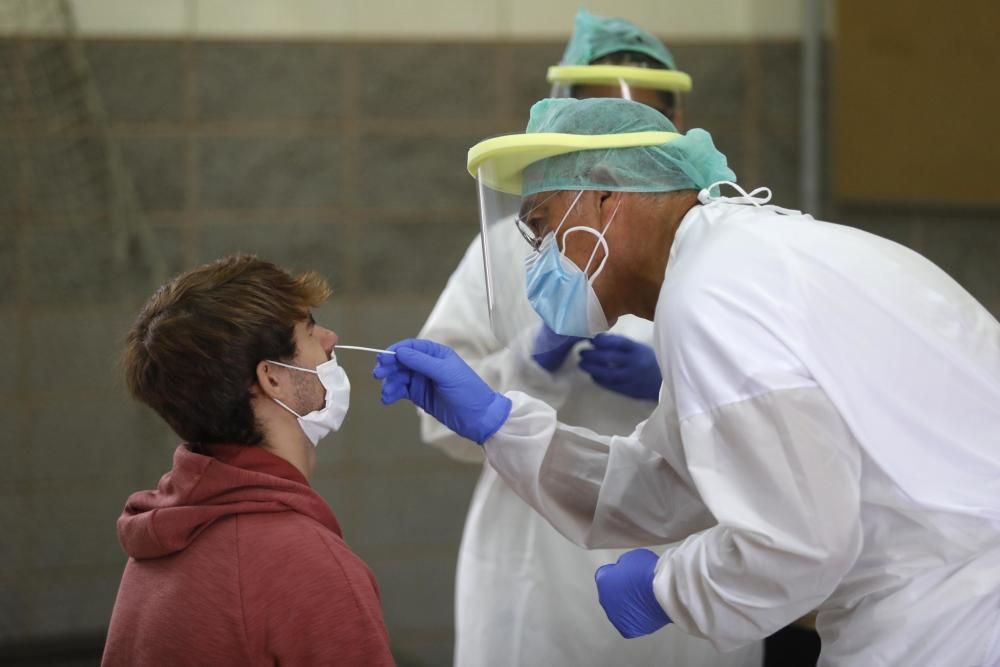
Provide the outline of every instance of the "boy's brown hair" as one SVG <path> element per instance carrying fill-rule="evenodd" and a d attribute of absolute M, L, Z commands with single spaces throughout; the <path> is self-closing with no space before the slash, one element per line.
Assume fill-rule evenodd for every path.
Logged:
<path fill-rule="evenodd" d="M 331 295 L 327 281 L 312 271 L 295 277 L 269 262 L 250 256 L 234 256 L 221 259 L 180 275 L 158 289 L 143 308 L 128 334 L 123 360 L 127 386 L 133 397 L 153 408 L 181 438 L 192 444 L 223 443 L 258 444 L 262 438 L 250 405 L 251 389 L 256 382 L 256 365 L 264 359 L 285 360 L 295 357 L 294 324 L 310 316 L 310 310 L 324 302 Z"/>

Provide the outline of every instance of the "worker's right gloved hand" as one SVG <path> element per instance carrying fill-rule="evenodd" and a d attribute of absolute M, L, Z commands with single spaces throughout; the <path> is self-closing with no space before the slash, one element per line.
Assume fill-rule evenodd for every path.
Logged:
<path fill-rule="evenodd" d="M 372 376 L 383 381 L 381 396 L 383 404 L 389 405 L 403 398 L 407 398 L 456 433 L 481 445 L 493 435 L 506 421 L 512 406 L 510 399 L 492 389 L 451 348 L 428 340 L 408 339 L 388 347 L 396 354 L 379 353 Z"/>
<path fill-rule="evenodd" d="M 552 373 L 558 370 L 562 365 L 575 344 L 584 338 L 559 335 L 543 323 L 534 340 L 532 357 L 539 366 Z"/>

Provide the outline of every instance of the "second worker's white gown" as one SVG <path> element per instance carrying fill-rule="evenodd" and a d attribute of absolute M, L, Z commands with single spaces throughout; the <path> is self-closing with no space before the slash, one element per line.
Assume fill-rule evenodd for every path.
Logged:
<path fill-rule="evenodd" d="M 455 667 L 563 666 L 568 667 L 646 666 L 707 667 L 760 667 L 763 643 L 758 642 L 724 654 L 706 641 L 671 627 L 653 636 L 635 640 L 624 640 L 608 621 L 597 600 L 594 572 L 599 566 L 616 560 L 621 551 L 587 550 L 571 543 L 514 493 L 489 465 L 484 465 L 467 514 L 458 561 L 455 608 L 456 638 Z M 639 401 L 602 389 L 577 367 L 576 351 L 553 376 L 536 365 L 527 353 L 499 347 L 491 331 L 487 314 L 480 241 L 475 239 L 446 287 L 420 335 L 450 345 L 496 389 L 528 391 L 555 408 L 566 422 L 579 424 L 607 434 L 628 434 L 655 409 L 655 401 Z M 421 412 L 422 438 L 457 459 L 482 464 L 482 448 L 457 436 Z M 624 318 L 612 331 L 648 344 L 652 341 L 652 323 L 638 318 Z M 492 240 L 508 245 L 512 257 L 527 246 L 510 221 Z"/>
<path fill-rule="evenodd" d="M 823 667 L 994 667 L 1000 663 L 1000 324 L 949 276 L 912 250 L 857 230 L 745 204 L 716 201 L 693 207 L 677 230 L 656 311 L 654 344 L 665 379 L 656 411 L 630 436 L 611 438 L 557 422 L 554 409 L 522 392 L 508 392 L 514 403 L 510 418 L 484 446 L 490 464 L 528 502 L 573 541 L 590 547 L 635 546 L 671 542 L 658 562 L 653 591 L 677 628 L 729 649 L 755 641 L 817 607 Z"/>

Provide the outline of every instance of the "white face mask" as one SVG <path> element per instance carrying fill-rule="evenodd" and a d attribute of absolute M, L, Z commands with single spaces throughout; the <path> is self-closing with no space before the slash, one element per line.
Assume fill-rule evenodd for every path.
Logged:
<path fill-rule="evenodd" d="M 339 430 L 348 412 L 350 399 L 350 383 L 346 373 L 337 363 L 335 354 L 331 353 L 331 359 L 318 366 L 315 370 L 303 368 L 269 360 L 268 362 L 290 369 L 316 374 L 326 391 L 324 408 L 301 416 L 277 398 L 272 399 L 278 404 L 296 417 L 302 430 L 313 445 L 317 446 L 320 440 L 331 432 Z"/>

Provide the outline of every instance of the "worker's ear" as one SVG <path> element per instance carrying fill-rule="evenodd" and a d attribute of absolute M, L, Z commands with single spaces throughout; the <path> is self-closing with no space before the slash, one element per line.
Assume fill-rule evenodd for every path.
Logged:
<path fill-rule="evenodd" d="M 600 215 L 602 228 L 607 226 L 610 222 L 623 201 L 624 193 L 613 191 L 599 191 L 598 198 L 600 209 Z"/>

